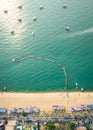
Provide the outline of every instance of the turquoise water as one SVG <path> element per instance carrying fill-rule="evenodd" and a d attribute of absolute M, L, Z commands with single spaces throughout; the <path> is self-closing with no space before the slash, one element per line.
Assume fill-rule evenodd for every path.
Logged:
<path fill-rule="evenodd" d="M 64 72 L 55 64 L 51 62 L 44 60 L 38 60 L 34 58 L 30 59 L 25 59 L 27 60 L 17 63 L 13 63 L 11 59 L 16 57 L 18 58 L 22 56 L 32 55 L 36 57 L 47 58 L 55 61 L 65 67 L 68 79 L 68 83 L 67 90 L 76 90 L 76 81 L 78 84 L 78 89 L 79 91 L 83 86 L 84 90 L 93 90 L 93 0 L 50 0 L 11 0 L 0 0 L 0 89 L 1 91 L 5 85 L 8 91 L 56 91 L 63 90 L 65 86 L 65 79 Z M 69 6 L 65 9 L 62 7 L 65 3 Z M 66 31 L 64 27 L 70 27 L 70 31 Z M 18 9 L 18 5 L 22 5 L 22 9 Z M 37 17 L 36 21 L 33 21 L 33 17 Z M 39 9 L 41 5 L 44 7 L 42 10 Z M 8 10 L 8 12 L 4 14 L 4 10 Z M 22 19 L 22 22 L 18 22 L 18 19 Z M 15 31 L 12 36 L 11 31 Z M 34 37 L 32 33 L 32 32 L 34 32 Z"/>

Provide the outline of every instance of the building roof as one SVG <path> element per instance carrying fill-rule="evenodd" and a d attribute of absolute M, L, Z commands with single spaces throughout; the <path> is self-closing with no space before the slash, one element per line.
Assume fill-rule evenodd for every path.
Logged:
<path fill-rule="evenodd" d="M 0 113 L 6 113 L 7 111 L 7 109 L 5 108 L 0 108 Z"/>

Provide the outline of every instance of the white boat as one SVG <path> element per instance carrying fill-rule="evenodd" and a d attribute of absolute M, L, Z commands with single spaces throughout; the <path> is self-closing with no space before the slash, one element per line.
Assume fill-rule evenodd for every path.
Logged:
<path fill-rule="evenodd" d="M 32 34 L 33 38 L 35 36 L 35 32 L 33 30 Z"/>
<path fill-rule="evenodd" d="M 44 9 L 43 8 L 42 4 L 40 7 L 40 10 Z"/>
<path fill-rule="evenodd" d="M 7 90 L 7 87 L 5 86 L 4 85 L 3 90 Z"/>
<path fill-rule="evenodd" d="M 35 21 L 38 19 L 34 16 L 32 20 Z"/>
<path fill-rule="evenodd" d="M 84 88 L 81 88 L 82 93 L 84 90 Z"/>
<path fill-rule="evenodd" d="M 67 8 L 67 4 L 65 4 L 64 3 L 63 8 Z"/>
<path fill-rule="evenodd" d="M 65 27 L 65 30 L 69 31 L 71 29 L 69 27 Z"/>
<path fill-rule="evenodd" d="M 15 62 L 15 60 L 16 59 L 12 58 L 12 62 Z"/>
<path fill-rule="evenodd" d="M 75 85 L 78 86 L 78 83 L 76 81 Z"/>

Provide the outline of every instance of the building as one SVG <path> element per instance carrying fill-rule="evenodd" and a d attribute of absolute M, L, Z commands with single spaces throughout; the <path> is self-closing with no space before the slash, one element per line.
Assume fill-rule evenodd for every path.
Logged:
<path fill-rule="evenodd" d="M 0 130 L 5 130 L 5 125 L 4 124 L 0 124 Z"/>

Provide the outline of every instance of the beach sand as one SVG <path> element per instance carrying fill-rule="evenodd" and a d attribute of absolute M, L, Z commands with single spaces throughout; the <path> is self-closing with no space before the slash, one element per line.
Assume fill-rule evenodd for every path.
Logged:
<path fill-rule="evenodd" d="M 50 111 L 52 110 L 52 106 L 55 105 L 61 105 L 66 107 L 66 110 L 71 111 L 71 106 L 77 106 L 82 104 L 86 105 L 89 104 L 93 104 L 93 92 L 67 92 L 69 93 L 65 92 L 55 92 L 39 93 L 16 93 L 14 92 L 10 93 L 12 92 L 2 93 L 1 91 L 0 96 L 0 107 L 6 108 L 8 109 L 12 107 L 21 107 L 23 108 L 33 106 L 39 107 L 41 111 Z"/>

